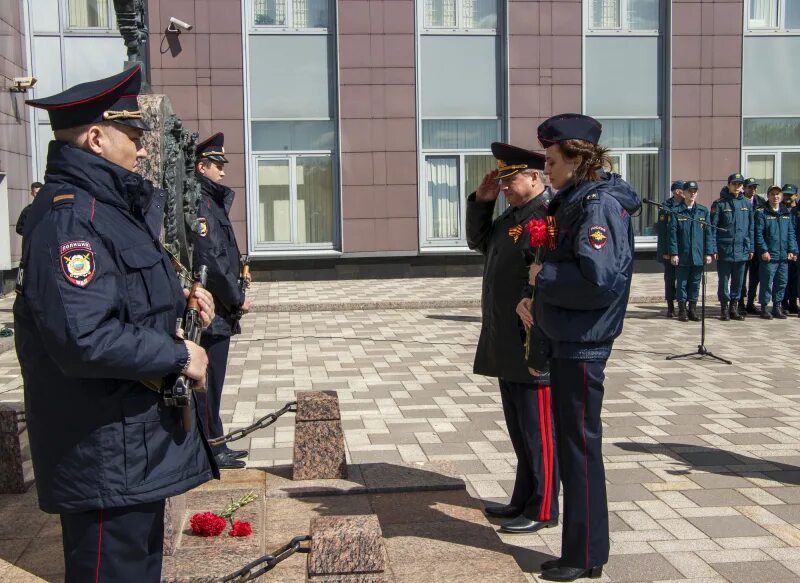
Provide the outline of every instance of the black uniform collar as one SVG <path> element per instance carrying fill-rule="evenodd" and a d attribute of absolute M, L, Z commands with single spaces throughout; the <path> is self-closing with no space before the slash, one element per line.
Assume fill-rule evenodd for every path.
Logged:
<path fill-rule="evenodd" d="M 143 215 L 152 200 L 153 190 L 152 184 L 137 173 L 129 171 L 101 157 L 70 144 L 53 140 L 49 145 L 45 182 L 60 182 L 72 184 L 85 190 L 98 200 L 131 211 L 138 209 Z"/>
<path fill-rule="evenodd" d="M 206 195 L 212 198 L 214 201 L 225 209 L 226 214 L 230 212 L 234 196 L 234 191 L 220 183 L 216 183 L 205 176 L 197 174 L 201 187 L 201 192 Z"/>

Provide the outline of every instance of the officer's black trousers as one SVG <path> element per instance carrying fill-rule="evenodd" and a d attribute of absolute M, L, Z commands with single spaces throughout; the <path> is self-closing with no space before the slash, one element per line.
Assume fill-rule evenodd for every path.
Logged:
<path fill-rule="evenodd" d="M 760 278 L 760 261 L 757 253 L 754 253 L 753 258 L 748 262 L 744 279 L 741 293 L 739 297 L 743 300 L 746 299 L 748 303 L 753 304 L 757 297 Z"/>
<path fill-rule="evenodd" d="M 161 501 L 125 507 L 96 510 L 79 513 L 62 514 L 61 519 L 66 573 L 64 583 L 160 583 L 163 550 L 164 520 L 165 502 Z"/>
<path fill-rule="evenodd" d="M 201 338 L 201 346 L 207 351 L 209 361 L 207 377 L 207 393 L 197 393 L 199 411 L 198 411 L 205 434 L 208 439 L 223 436 L 223 426 L 220 415 L 221 400 L 225 377 L 230 343 L 230 336 L 204 335 Z M 218 447 L 213 449 L 215 453 L 219 451 Z"/>
<path fill-rule="evenodd" d="M 516 478 L 510 504 L 523 509 L 522 514 L 528 519 L 540 521 L 549 521 L 558 518 L 559 477 L 555 451 L 554 426 L 552 416 L 551 391 L 549 386 L 525 383 L 515 383 L 500 379 L 499 384 L 505 418 L 510 437 L 517 459 Z"/>
<path fill-rule="evenodd" d="M 604 467 L 601 449 L 602 441 L 601 410 L 604 391 L 604 377 L 605 361 L 589 361 L 562 359 L 551 359 L 551 380 L 558 446 L 558 456 L 563 488 L 563 523 L 561 561 L 564 566 L 587 568 L 607 563 L 609 554 L 609 526 Z"/>

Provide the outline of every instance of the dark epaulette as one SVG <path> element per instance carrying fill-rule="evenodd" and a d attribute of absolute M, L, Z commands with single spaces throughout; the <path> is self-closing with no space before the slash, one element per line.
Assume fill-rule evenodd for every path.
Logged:
<path fill-rule="evenodd" d="M 583 200 L 583 204 L 599 201 L 600 197 L 597 191 L 593 191 L 585 196 Z"/>

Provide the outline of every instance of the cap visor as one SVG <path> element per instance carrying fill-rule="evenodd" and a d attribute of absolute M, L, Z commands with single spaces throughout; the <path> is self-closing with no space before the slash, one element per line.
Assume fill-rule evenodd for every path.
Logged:
<path fill-rule="evenodd" d="M 128 119 L 124 119 L 114 120 L 115 123 L 117 123 L 140 129 L 144 131 L 149 131 L 152 129 L 143 119 L 132 118 Z"/>
<path fill-rule="evenodd" d="M 226 157 L 221 155 L 213 155 L 205 157 L 208 159 L 216 162 L 227 163 L 228 163 L 228 161 Z"/>

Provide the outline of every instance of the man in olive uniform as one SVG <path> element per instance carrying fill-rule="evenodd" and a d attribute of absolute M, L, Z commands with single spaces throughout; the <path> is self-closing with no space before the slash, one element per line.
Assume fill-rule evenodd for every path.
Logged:
<path fill-rule="evenodd" d="M 55 139 L 49 144 L 45 181 L 24 222 L 22 254 L 14 310 L 16 348 L 24 381 L 26 416 L 39 505 L 44 512 L 60 514 L 67 582 L 158 583 L 161 577 L 165 499 L 187 491 L 219 475 L 207 443 L 197 423 L 183 424 L 185 409 L 164 404 L 158 387 L 173 383 L 179 373 L 202 384 L 208 361 L 203 347 L 181 338 L 175 326 L 186 310 L 186 295 L 159 240 L 165 195 L 135 172 L 139 160 L 148 156 L 140 141 L 147 127 L 137 104 L 142 72 L 138 66 L 111 77 L 75 86 L 58 95 L 26 102 L 48 112 Z M 213 301 L 208 291 L 196 291 L 204 326 L 214 318 Z"/>
<path fill-rule="evenodd" d="M 677 292 L 679 310 L 678 321 L 700 321 L 696 309 L 703 269 L 706 264 L 710 264 L 715 251 L 715 239 L 709 226 L 710 216 L 708 208 L 695 202 L 697 197 L 698 185 L 696 181 L 686 181 L 684 185 L 685 201 L 673 208 L 674 212 L 670 222 L 669 252 L 671 264 L 677 268 L 678 287 Z"/>
<path fill-rule="evenodd" d="M 800 306 L 798 306 L 798 271 L 796 261 L 788 262 L 788 280 L 782 304 L 782 311 L 794 314 L 800 313 Z M 794 218 L 794 223 L 795 231 L 798 232 L 800 224 L 797 202 L 798 196 L 798 189 L 796 185 L 792 184 L 784 184 L 782 190 L 784 206 L 789 208 Z"/>
<path fill-rule="evenodd" d="M 549 376 L 533 376 L 529 374 L 524 352 L 523 331 L 515 311 L 528 280 L 528 269 L 521 239 L 526 236 L 525 225 L 535 218 L 543 218 L 552 195 L 543 182 L 544 157 L 534 152 L 502 143 L 492 143 L 492 151 L 497 160 L 498 169 L 487 174 L 476 192 L 467 198 L 467 239 L 470 248 L 481 252 L 485 257 L 482 302 L 482 327 L 474 364 L 474 373 L 498 378 L 503 407 L 510 438 L 517 457 L 517 470 L 514 488 L 509 505 L 486 508 L 487 515 L 512 519 L 502 524 L 502 530 L 515 533 L 528 533 L 556 525 L 558 520 L 558 469 L 556 465 L 550 399 Z M 509 206 L 496 220 L 492 219 L 499 192 L 504 193 Z"/>
<path fill-rule="evenodd" d="M 206 436 L 210 439 L 222 436 L 224 432 L 220 414 L 221 401 L 231 336 L 240 333 L 239 318 L 250 310 L 250 304 L 241 288 L 239 280 L 242 269 L 239 251 L 229 216 L 235 194 L 233 190 L 221 184 L 225 176 L 224 165 L 228 162 L 224 150 L 224 134 L 217 133 L 198 145 L 196 150 L 198 159 L 196 170 L 200 184 L 202 197 L 198 210 L 199 233 L 194 233 L 194 265 L 204 264 L 208 267 L 208 289 L 214 296 L 216 317 L 201 338 L 201 345 L 207 350 L 209 358 L 208 383 L 208 392 L 198 394 L 200 414 Z M 247 450 L 232 450 L 226 445 L 213 447 L 218 466 L 222 469 L 235 469 L 245 467 L 245 462 L 239 459 L 247 455 Z"/>
<path fill-rule="evenodd" d="M 659 210 L 658 220 L 656 229 L 657 237 L 657 261 L 664 264 L 664 279 L 665 297 L 667 304 L 667 318 L 674 318 L 674 301 L 676 297 L 676 280 L 677 272 L 671 261 L 668 247 L 669 243 L 669 225 L 672 213 L 669 211 L 683 202 L 684 198 L 684 181 L 674 181 L 671 186 L 671 195 Z"/>
<path fill-rule="evenodd" d="M 759 281 L 759 253 L 754 253 L 753 257 L 747 264 L 741 293 L 738 307 L 740 312 L 745 312 L 749 314 L 757 314 L 758 312 L 755 307 L 755 300 L 757 296 Z M 744 185 L 744 197 L 752 203 L 753 213 L 767 202 L 757 193 L 759 184 L 756 179 L 751 177 L 746 179 Z"/>
<path fill-rule="evenodd" d="M 768 192 L 768 203 L 756 210 L 755 241 L 756 253 L 761 257 L 761 291 L 759 297 L 761 308 L 761 317 L 768 320 L 773 318 L 786 319 L 787 317 L 781 305 L 788 278 L 788 265 L 795 262 L 798 249 L 793 216 L 790 208 L 781 203 L 781 189 L 777 185 L 770 188 Z M 772 312 L 768 312 L 768 306 L 771 300 L 773 304 Z"/>
<path fill-rule="evenodd" d="M 728 184 L 720 191 L 720 198 L 713 202 L 711 209 L 711 221 L 715 228 L 718 259 L 717 265 L 718 279 L 718 298 L 721 308 L 720 319 L 724 321 L 732 320 L 743 320 L 745 315 L 738 312 L 738 302 L 741 292 L 745 269 L 748 261 L 752 258 L 754 250 L 753 239 L 753 209 L 751 203 L 742 195 L 744 178 L 739 172 L 728 176 Z"/>

